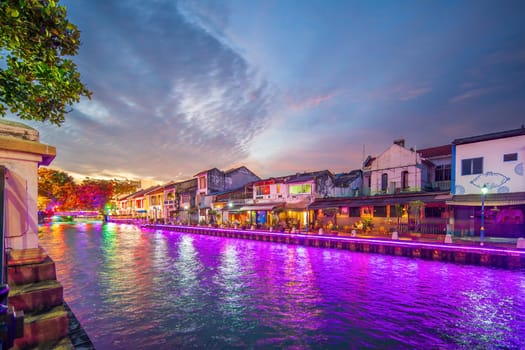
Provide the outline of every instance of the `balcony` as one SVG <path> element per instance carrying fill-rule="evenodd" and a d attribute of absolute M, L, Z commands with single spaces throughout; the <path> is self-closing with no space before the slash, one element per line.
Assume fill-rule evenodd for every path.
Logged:
<path fill-rule="evenodd" d="M 438 181 L 432 182 L 432 189 L 436 191 L 450 191 L 451 187 L 451 181 L 449 180 L 447 181 Z"/>

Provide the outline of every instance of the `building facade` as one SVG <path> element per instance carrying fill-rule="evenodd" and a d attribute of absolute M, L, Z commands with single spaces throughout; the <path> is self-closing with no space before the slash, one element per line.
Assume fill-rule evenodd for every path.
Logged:
<path fill-rule="evenodd" d="M 524 214 L 525 210 L 525 180 L 524 173 L 525 141 L 525 127 L 518 129 L 458 139 L 452 141 L 453 165 L 452 190 L 453 199 L 447 203 L 453 207 L 454 213 L 450 223 L 452 229 L 456 235 L 479 236 L 483 220 L 486 234 L 492 236 L 521 237 L 525 236 Z"/>

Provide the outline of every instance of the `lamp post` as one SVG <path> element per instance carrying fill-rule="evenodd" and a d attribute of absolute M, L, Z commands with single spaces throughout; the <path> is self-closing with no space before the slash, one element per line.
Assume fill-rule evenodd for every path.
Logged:
<path fill-rule="evenodd" d="M 481 199 L 481 217 L 480 236 L 480 245 L 483 246 L 484 244 L 484 239 L 485 229 L 484 225 L 485 217 L 485 196 L 488 191 L 488 189 L 486 185 L 482 185 L 484 186 L 481 189 L 481 194 L 482 192 Z"/>

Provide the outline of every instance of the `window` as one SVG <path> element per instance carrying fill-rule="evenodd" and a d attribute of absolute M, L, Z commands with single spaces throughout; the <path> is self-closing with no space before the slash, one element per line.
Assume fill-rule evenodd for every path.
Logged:
<path fill-rule="evenodd" d="M 387 190 L 388 182 L 388 174 L 384 173 L 381 177 L 381 191 L 385 191 Z"/>
<path fill-rule="evenodd" d="M 374 217 L 386 217 L 386 206 L 374 206 Z"/>
<path fill-rule="evenodd" d="M 451 166 L 450 164 L 447 164 L 443 165 L 438 165 L 435 170 L 435 181 L 450 181 L 451 179 Z"/>
<path fill-rule="evenodd" d="M 402 189 L 407 189 L 409 187 L 408 184 L 408 171 L 403 171 L 402 173 L 402 177 L 401 181 Z"/>
<path fill-rule="evenodd" d="M 299 185 L 291 185 L 289 188 L 290 195 L 291 194 L 310 194 L 311 192 L 311 184 L 303 184 Z"/>
<path fill-rule="evenodd" d="M 426 218 L 430 218 L 434 217 L 435 218 L 439 218 L 443 217 L 443 213 L 445 212 L 445 208 L 437 207 L 425 207 L 424 209 Z"/>
<path fill-rule="evenodd" d="M 350 207 L 350 209 L 349 213 L 350 217 L 360 217 L 360 209 L 362 208 L 358 207 Z"/>
<path fill-rule="evenodd" d="M 261 186 L 256 186 L 256 195 L 260 196 L 261 195 L 269 195 L 270 193 L 270 185 L 265 185 Z"/>
<path fill-rule="evenodd" d="M 516 153 L 512 153 L 508 154 L 504 154 L 503 160 L 505 161 L 503 162 L 516 161 L 518 160 L 518 154 Z"/>
<path fill-rule="evenodd" d="M 464 159 L 462 161 L 462 170 L 461 175 L 467 175 L 482 174 L 483 172 L 483 159 L 481 156 L 480 158 Z"/>
<path fill-rule="evenodd" d="M 199 189 L 203 189 L 207 187 L 206 184 L 206 176 L 205 178 L 204 176 L 199 178 Z"/>
<path fill-rule="evenodd" d="M 186 203 L 190 202 L 190 194 L 181 194 L 180 199 L 181 203 Z"/>

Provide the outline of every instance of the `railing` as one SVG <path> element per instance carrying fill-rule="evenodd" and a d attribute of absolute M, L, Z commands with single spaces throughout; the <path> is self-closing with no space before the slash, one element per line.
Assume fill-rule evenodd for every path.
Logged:
<path fill-rule="evenodd" d="M 6 191 L 6 167 L 0 165 L 0 345 L 2 350 L 6 350 L 10 348 L 14 345 L 14 339 L 22 337 L 23 333 L 24 315 L 22 311 L 15 312 L 12 308 L 8 306 L 8 301 L 9 287 L 7 283 L 8 275 L 5 248 L 4 244 L 5 240 L 5 236 L 6 200 L 7 199 L 5 195 Z"/>

